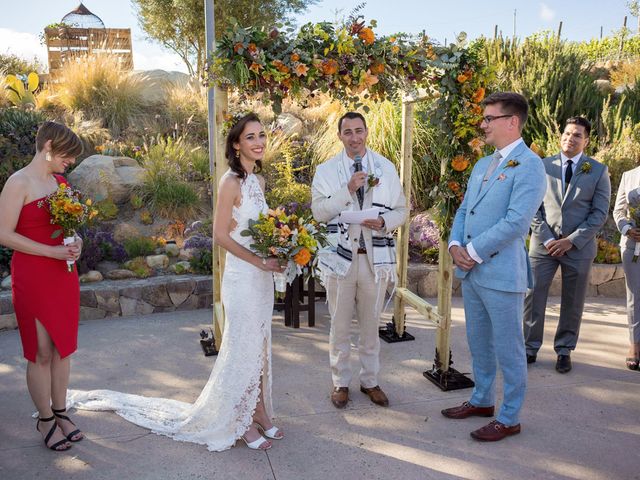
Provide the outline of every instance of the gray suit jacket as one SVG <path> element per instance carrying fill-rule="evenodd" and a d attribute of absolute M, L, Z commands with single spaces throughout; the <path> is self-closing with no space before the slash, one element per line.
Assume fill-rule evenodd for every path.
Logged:
<path fill-rule="evenodd" d="M 618 230 L 621 231 L 626 225 L 631 224 L 631 226 L 640 226 L 640 225 L 635 225 L 630 221 L 629 206 L 638 207 L 640 204 L 640 197 L 636 190 L 640 185 L 640 167 L 635 168 L 623 173 L 620 183 L 615 203 L 613 215 Z M 620 244 L 622 249 L 631 248 L 635 248 L 635 242 L 624 235 L 621 237 Z"/>
<path fill-rule="evenodd" d="M 595 236 L 604 224 L 607 218 L 611 192 L 611 187 L 607 167 L 583 154 L 577 163 L 574 174 L 564 196 L 563 191 L 562 164 L 560 154 L 542 159 L 546 172 L 547 189 L 544 199 L 531 224 L 532 233 L 530 243 L 529 254 L 533 257 L 548 256 L 549 254 L 543 244 L 548 240 L 563 238 L 569 238 L 574 245 L 565 255 L 570 259 L 580 259 L 595 258 L 597 251 Z M 592 167 L 586 172 L 586 164 Z"/>

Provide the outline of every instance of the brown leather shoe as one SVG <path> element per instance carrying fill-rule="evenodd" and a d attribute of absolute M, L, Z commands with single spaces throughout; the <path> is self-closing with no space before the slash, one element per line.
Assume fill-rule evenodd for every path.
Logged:
<path fill-rule="evenodd" d="M 494 420 L 485 426 L 470 433 L 471 437 L 479 441 L 492 442 L 499 441 L 509 436 L 515 435 L 521 433 L 521 428 L 520 424 L 511 426 L 507 426 L 496 420 Z"/>
<path fill-rule="evenodd" d="M 366 388 L 362 386 L 360 388 L 361 392 L 362 392 L 369 396 L 370 400 L 375 404 L 384 407 L 389 407 L 389 402 L 387 397 L 380 387 L 376 386 L 371 388 Z"/>
<path fill-rule="evenodd" d="M 445 409 L 441 411 L 444 416 L 451 419 L 464 419 L 471 416 L 490 417 L 494 415 L 494 406 L 486 407 L 477 407 L 465 401 L 462 405 L 455 407 Z"/>
<path fill-rule="evenodd" d="M 331 400 L 334 406 L 340 409 L 345 408 L 348 402 L 348 391 L 349 391 L 348 387 L 334 387 L 331 396 Z"/>

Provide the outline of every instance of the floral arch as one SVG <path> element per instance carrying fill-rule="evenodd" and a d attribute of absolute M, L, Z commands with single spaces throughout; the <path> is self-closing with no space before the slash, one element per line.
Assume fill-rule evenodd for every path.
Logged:
<path fill-rule="evenodd" d="M 449 343 L 452 267 L 445 245 L 454 214 L 461 202 L 472 167 L 482 154 L 484 144 L 480 138 L 478 128 L 482 118 L 481 102 L 493 80 L 491 70 L 481 59 L 482 40 L 466 47 L 466 34 L 461 34 L 453 45 L 444 46 L 432 41 L 425 35 L 414 37 L 404 34 L 376 36 L 376 21 L 365 22 L 362 16 L 351 15 L 342 26 L 326 22 L 303 25 L 297 33 L 293 28 L 271 30 L 233 25 L 223 35 L 209 64 L 207 81 L 224 90 L 232 89 L 246 96 L 260 96 L 265 103 L 270 103 L 275 113 L 280 113 L 283 99 L 289 97 L 304 104 L 305 99 L 321 91 L 352 109 L 369 110 L 363 101 L 401 100 L 403 104 L 403 125 L 401 178 L 409 201 L 411 181 L 413 106 L 417 101 L 429 101 L 429 121 L 438 125 L 442 134 L 431 149 L 441 166 L 440 176 L 428 189 L 437 207 L 437 220 L 441 233 L 438 311 L 407 289 L 408 232 L 406 226 L 399 232 L 399 278 L 394 311 L 395 335 L 401 340 L 407 337 L 404 327 L 404 304 L 411 304 L 428 319 L 437 324 L 436 357 L 431 372 L 437 379 L 429 378 L 445 389 L 456 388 L 457 372 L 451 368 Z M 223 113 L 216 112 L 217 122 L 226 115 L 226 106 L 222 104 Z"/>

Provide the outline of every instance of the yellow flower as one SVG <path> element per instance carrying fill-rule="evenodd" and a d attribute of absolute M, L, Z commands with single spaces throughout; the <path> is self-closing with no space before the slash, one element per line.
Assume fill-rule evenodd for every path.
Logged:
<path fill-rule="evenodd" d="M 391 50 L 393 54 L 398 54 L 400 50 L 400 47 L 396 45 L 394 45 Z"/>

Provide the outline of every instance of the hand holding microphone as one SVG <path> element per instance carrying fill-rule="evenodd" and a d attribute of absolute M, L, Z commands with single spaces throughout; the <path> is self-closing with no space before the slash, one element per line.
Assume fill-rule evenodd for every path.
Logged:
<path fill-rule="evenodd" d="M 348 188 L 350 193 L 354 193 L 360 188 L 364 187 L 367 178 L 367 174 L 362 171 L 362 157 L 358 154 L 354 159 L 354 172 L 348 184 Z"/>

